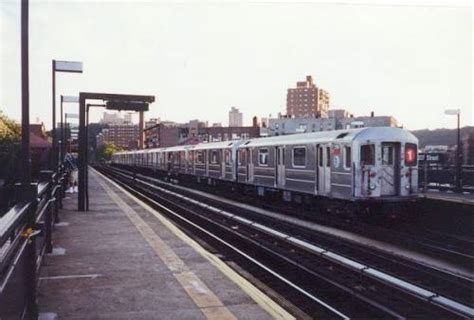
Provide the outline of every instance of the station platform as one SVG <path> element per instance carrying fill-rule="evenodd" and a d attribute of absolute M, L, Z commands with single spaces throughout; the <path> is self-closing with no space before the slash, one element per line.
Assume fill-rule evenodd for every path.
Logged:
<path fill-rule="evenodd" d="M 420 197 L 427 199 L 448 202 L 470 205 L 474 205 L 474 192 L 455 193 L 451 191 L 440 191 L 435 189 L 431 190 L 427 189 L 429 190 L 423 193 L 420 193 Z"/>
<path fill-rule="evenodd" d="M 38 302 L 41 319 L 273 319 L 292 319 L 293 317 L 266 295 L 214 255 L 186 235 L 158 212 L 140 201 L 91 168 L 89 174 L 90 212 L 77 212 L 77 194 L 68 194 L 60 214 L 61 222 L 55 226 L 53 237 L 53 253 L 48 256 L 41 270 Z"/>

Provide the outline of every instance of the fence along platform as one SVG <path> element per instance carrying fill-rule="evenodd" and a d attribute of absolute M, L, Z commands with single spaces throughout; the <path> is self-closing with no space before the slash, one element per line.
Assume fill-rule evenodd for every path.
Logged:
<path fill-rule="evenodd" d="M 90 212 L 77 212 L 76 193 L 64 201 L 64 208 L 61 212 L 62 220 L 55 233 L 53 252 L 41 273 L 39 304 L 41 315 L 46 319 L 57 318 L 80 319 L 90 318 L 111 319 L 231 319 L 240 318 L 253 319 L 292 318 L 288 313 L 221 262 L 208 253 L 204 255 L 216 260 L 212 263 L 202 255 L 203 249 L 168 222 L 155 211 L 136 200 L 91 168 L 89 175 Z M 251 298 L 245 291 L 254 293 Z"/>

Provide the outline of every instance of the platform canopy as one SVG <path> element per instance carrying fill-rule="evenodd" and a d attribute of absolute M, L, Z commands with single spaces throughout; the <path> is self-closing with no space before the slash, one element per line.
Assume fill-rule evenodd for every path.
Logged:
<path fill-rule="evenodd" d="M 79 119 L 79 144 L 78 167 L 79 171 L 78 180 L 79 189 L 78 200 L 78 207 L 79 211 L 88 211 L 88 194 L 87 190 L 88 186 L 87 171 L 88 129 L 87 131 L 88 123 L 88 117 L 89 107 L 104 107 L 109 110 L 128 111 L 133 111 L 142 113 L 149 110 L 149 104 L 155 102 L 155 96 L 149 95 L 118 94 L 91 92 L 79 92 L 79 99 L 80 108 Z M 89 100 L 99 100 L 103 102 L 103 104 L 85 104 Z"/>

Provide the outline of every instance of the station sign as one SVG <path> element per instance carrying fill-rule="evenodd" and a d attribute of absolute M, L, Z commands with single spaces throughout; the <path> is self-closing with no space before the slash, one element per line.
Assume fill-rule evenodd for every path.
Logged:
<path fill-rule="evenodd" d="M 446 160 L 446 154 L 442 153 L 419 153 L 418 158 L 419 162 L 423 162 L 427 161 L 429 163 L 434 163 L 432 164 L 438 163 L 440 164 L 445 162 Z"/>
<path fill-rule="evenodd" d="M 106 105 L 105 106 L 107 110 L 131 111 L 135 111 L 140 112 L 149 110 L 149 104 L 145 102 L 139 101 L 107 101 Z"/>

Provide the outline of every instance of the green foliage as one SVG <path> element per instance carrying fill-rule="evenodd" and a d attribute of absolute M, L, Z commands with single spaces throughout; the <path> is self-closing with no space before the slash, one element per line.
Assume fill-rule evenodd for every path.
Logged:
<path fill-rule="evenodd" d="M 21 130 L 21 126 L 13 120 L 5 116 L 0 110 L 0 179 L 6 180 L 7 184 L 13 182 L 18 175 L 18 165 L 20 158 Z"/>
<path fill-rule="evenodd" d="M 106 142 L 98 147 L 96 153 L 96 159 L 99 161 L 110 161 L 113 154 L 120 151 L 123 151 L 123 149 L 114 145 L 115 144 L 111 143 Z"/>

